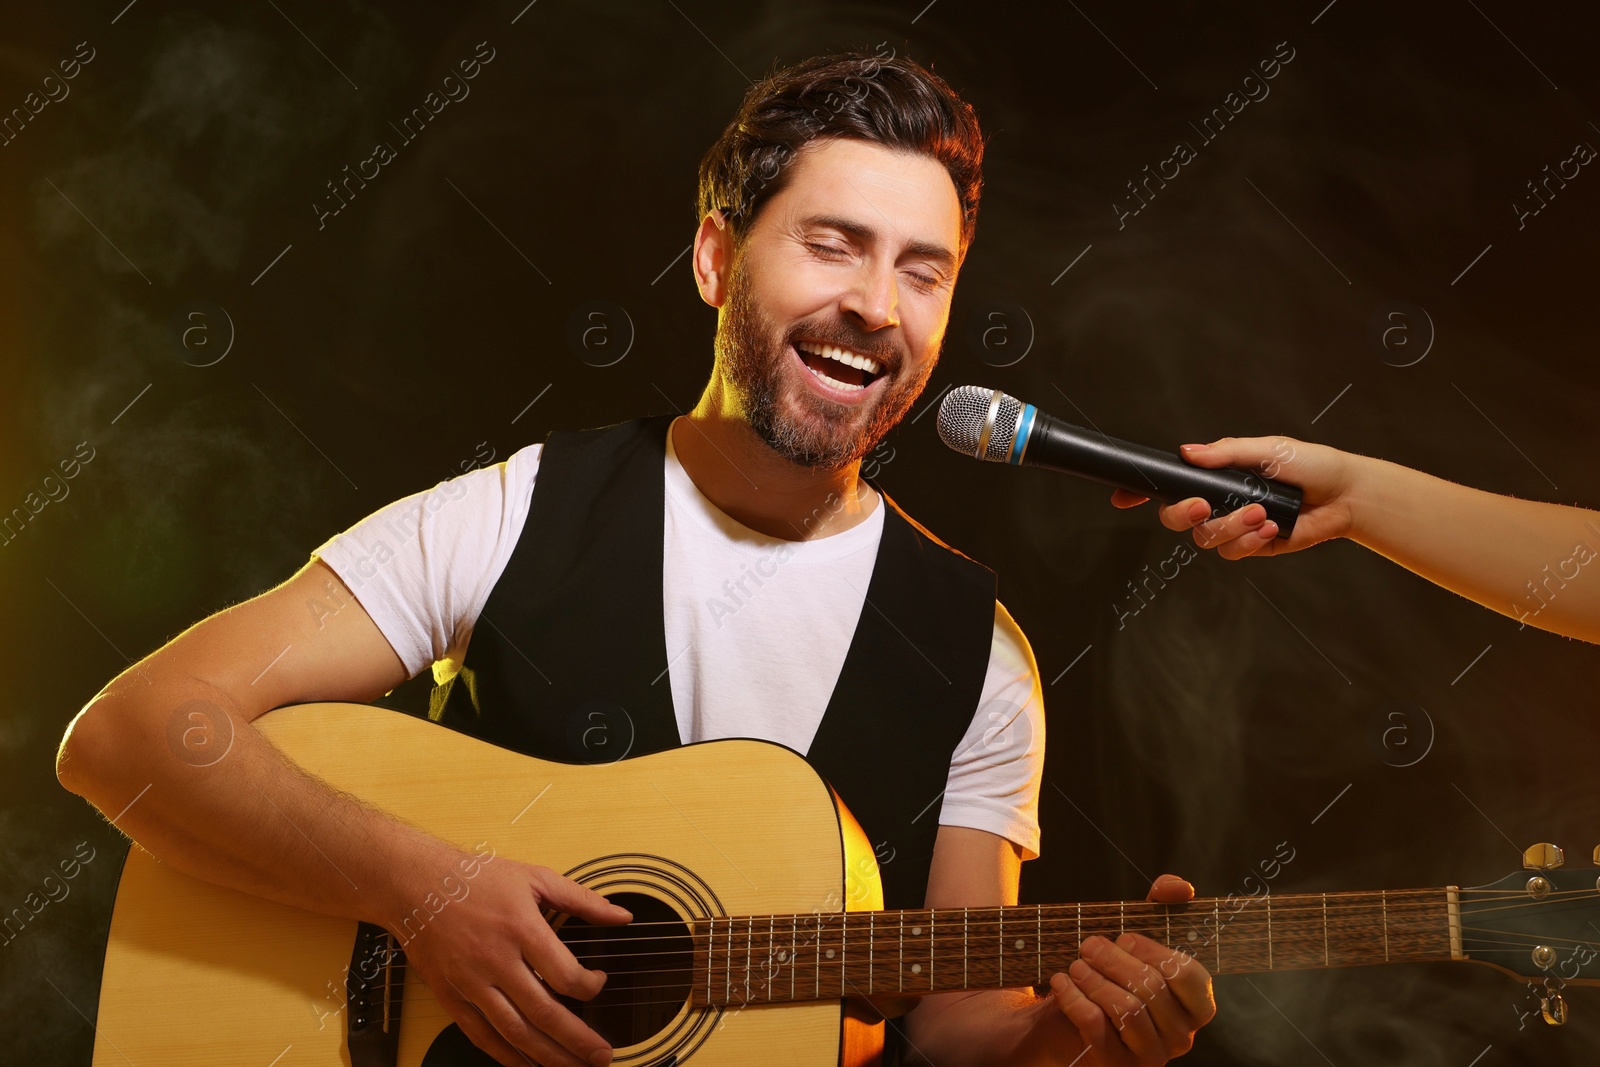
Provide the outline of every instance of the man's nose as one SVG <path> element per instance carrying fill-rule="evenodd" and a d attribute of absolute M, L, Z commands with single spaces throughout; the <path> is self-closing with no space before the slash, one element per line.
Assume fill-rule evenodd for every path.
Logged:
<path fill-rule="evenodd" d="M 868 332 L 899 325 L 898 304 L 898 278 L 892 265 L 869 263 L 856 275 L 855 283 L 845 292 L 840 309 L 855 316 Z"/>

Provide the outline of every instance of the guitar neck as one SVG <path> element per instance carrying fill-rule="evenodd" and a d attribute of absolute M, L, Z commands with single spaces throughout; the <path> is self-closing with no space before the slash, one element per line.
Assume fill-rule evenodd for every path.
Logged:
<path fill-rule="evenodd" d="M 699 921 L 694 928 L 694 1001 L 701 1005 L 737 1005 L 875 995 L 908 995 L 1041 984 L 1076 960 L 1083 940 L 1096 935 L 1114 940 L 1125 932 L 1140 933 L 1195 957 L 1214 975 L 1456 959 L 1462 958 L 1460 916 L 1455 886 L 1431 889 L 1204 898 L 1173 906 L 1144 901 L 979 908 L 725 917 Z"/>

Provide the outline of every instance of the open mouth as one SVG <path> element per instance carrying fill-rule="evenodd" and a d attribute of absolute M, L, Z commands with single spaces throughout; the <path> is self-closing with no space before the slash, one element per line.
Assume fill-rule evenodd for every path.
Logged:
<path fill-rule="evenodd" d="M 814 375 L 833 388 L 847 392 L 860 392 L 885 373 L 883 365 L 875 359 L 834 345 L 805 340 L 796 340 L 793 345 L 799 358 Z"/>

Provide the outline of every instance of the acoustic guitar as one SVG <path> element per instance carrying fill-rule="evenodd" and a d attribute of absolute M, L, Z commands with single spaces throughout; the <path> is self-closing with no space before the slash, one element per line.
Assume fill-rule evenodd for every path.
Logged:
<path fill-rule="evenodd" d="M 841 802 L 800 756 L 778 745 L 749 739 L 709 742 L 602 765 L 566 765 L 532 759 L 400 713 L 358 705 L 312 704 L 273 710 L 255 725 L 292 760 L 331 784 L 470 853 L 394 933 L 260 899 L 175 872 L 134 844 L 123 868 L 109 934 L 93 1063 L 112 1065 L 308 1067 L 493 1063 L 469 1044 L 424 984 L 404 968 L 403 943 L 468 894 L 482 865 L 506 858 L 546 865 L 630 908 L 636 920 L 625 927 L 596 927 L 558 915 L 547 916 L 579 959 L 609 974 L 602 994 L 573 1008 L 615 1046 L 618 1067 L 871 1064 L 882 1045 L 883 1017 L 862 1007 L 936 992 L 1036 985 L 1070 965 L 1085 937 L 1137 931 L 1187 951 L 1215 974 L 1467 959 L 1542 983 L 1546 1021 L 1565 1021 L 1560 983 L 1600 981 L 1596 870 L 1553 870 L 1554 858 L 1530 849 L 1533 867 L 1484 887 L 1229 896 L 1167 906 L 1143 901 L 883 911 L 874 851 Z"/>

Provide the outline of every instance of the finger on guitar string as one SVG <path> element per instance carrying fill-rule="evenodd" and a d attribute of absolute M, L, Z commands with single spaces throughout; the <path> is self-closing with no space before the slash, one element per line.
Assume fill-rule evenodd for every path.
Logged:
<path fill-rule="evenodd" d="M 493 988 L 487 991 L 485 1016 L 501 1036 L 542 1067 L 600 1067 L 611 1062 L 612 1052 L 608 1045 L 592 1049 L 585 1035 L 593 1033 L 553 998 L 529 971 L 526 984 L 514 982 L 508 984 L 511 988 Z"/>
<path fill-rule="evenodd" d="M 631 918 L 630 913 L 546 867 L 503 858 L 482 867 L 472 893 L 438 912 L 405 944 L 409 958 L 426 984 L 443 1000 L 453 991 L 457 999 L 450 1012 L 467 1036 L 487 1052 L 504 1057 L 512 1049 L 511 1063 L 535 1061 L 547 1067 L 610 1063 L 612 1051 L 608 1043 L 555 998 L 557 993 L 581 999 L 593 998 L 605 985 L 606 973 L 584 967 L 556 935 L 544 917 L 547 911 L 580 915 L 589 921 L 614 924 Z"/>
<path fill-rule="evenodd" d="M 1132 949 L 1141 936 L 1126 931 L 1114 941 L 1106 940 L 1106 945 L 1096 945 L 1096 954 L 1092 960 L 1097 969 L 1148 1005 L 1156 1004 L 1168 993 L 1165 973 L 1133 954 Z"/>
<path fill-rule="evenodd" d="M 1182 903 L 1192 899 L 1195 893 L 1194 886 L 1180 876 L 1164 872 L 1155 879 L 1147 895 L 1147 900 L 1164 903 Z"/>
<path fill-rule="evenodd" d="M 1102 1010 L 1110 1021 L 1115 1038 L 1142 1063 L 1161 1063 L 1169 1057 L 1166 1039 L 1158 1030 L 1146 1001 L 1129 989 L 1138 983 L 1143 965 L 1107 939 L 1098 935 L 1086 939 L 1081 947 L 1082 957 L 1068 968 L 1068 976 L 1085 996 Z"/>
<path fill-rule="evenodd" d="M 1103 1067 L 1121 1067 L 1134 1062 L 1132 1055 L 1122 1042 L 1112 1019 L 1098 1004 L 1087 997 L 1072 977 L 1065 973 L 1056 973 L 1051 977 L 1050 987 L 1058 1009 L 1077 1032 L 1087 1051 L 1091 1049 L 1095 1050 L 1097 1063 Z"/>
<path fill-rule="evenodd" d="M 529 867 L 529 879 L 537 907 L 510 932 L 519 948 L 522 965 L 499 977 L 494 990 L 504 999 L 504 1011 L 490 1016 L 497 1029 L 516 1046 L 543 1056 L 540 1046 L 552 1043 L 562 1054 L 555 1061 L 539 1060 L 540 1064 L 609 1064 L 611 1047 L 554 997 L 553 992 L 588 1001 L 602 990 L 607 977 L 605 971 L 584 967 L 546 921 L 544 911 L 571 915 L 598 924 L 615 925 L 631 921 L 631 914 L 593 891 L 544 867 Z"/>
<path fill-rule="evenodd" d="M 553 989 L 560 993 L 583 1000 L 591 999 L 603 987 L 606 977 L 605 971 L 584 967 L 571 950 L 558 936 L 541 914 L 531 923 L 523 949 L 524 958 Z M 619 925 L 631 922 L 632 916 L 626 909 L 611 903 L 603 896 L 546 868 L 532 868 L 532 878 L 541 912 L 546 909 L 576 917 L 595 924 Z"/>
<path fill-rule="evenodd" d="M 1172 949 L 1144 935 L 1126 932 L 1114 944 L 1125 955 L 1102 966 L 1117 980 L 1124 980 L 1129 990 L 1146 1002 L 1149 1014 L 1170 1056 L 1181 1055 L 1192 1047 L 1194 1033 L 1215 1015 L 1215 1007 L 1211 992 L 1210 975 L 1198 961 L 1180 950 Z"/>

